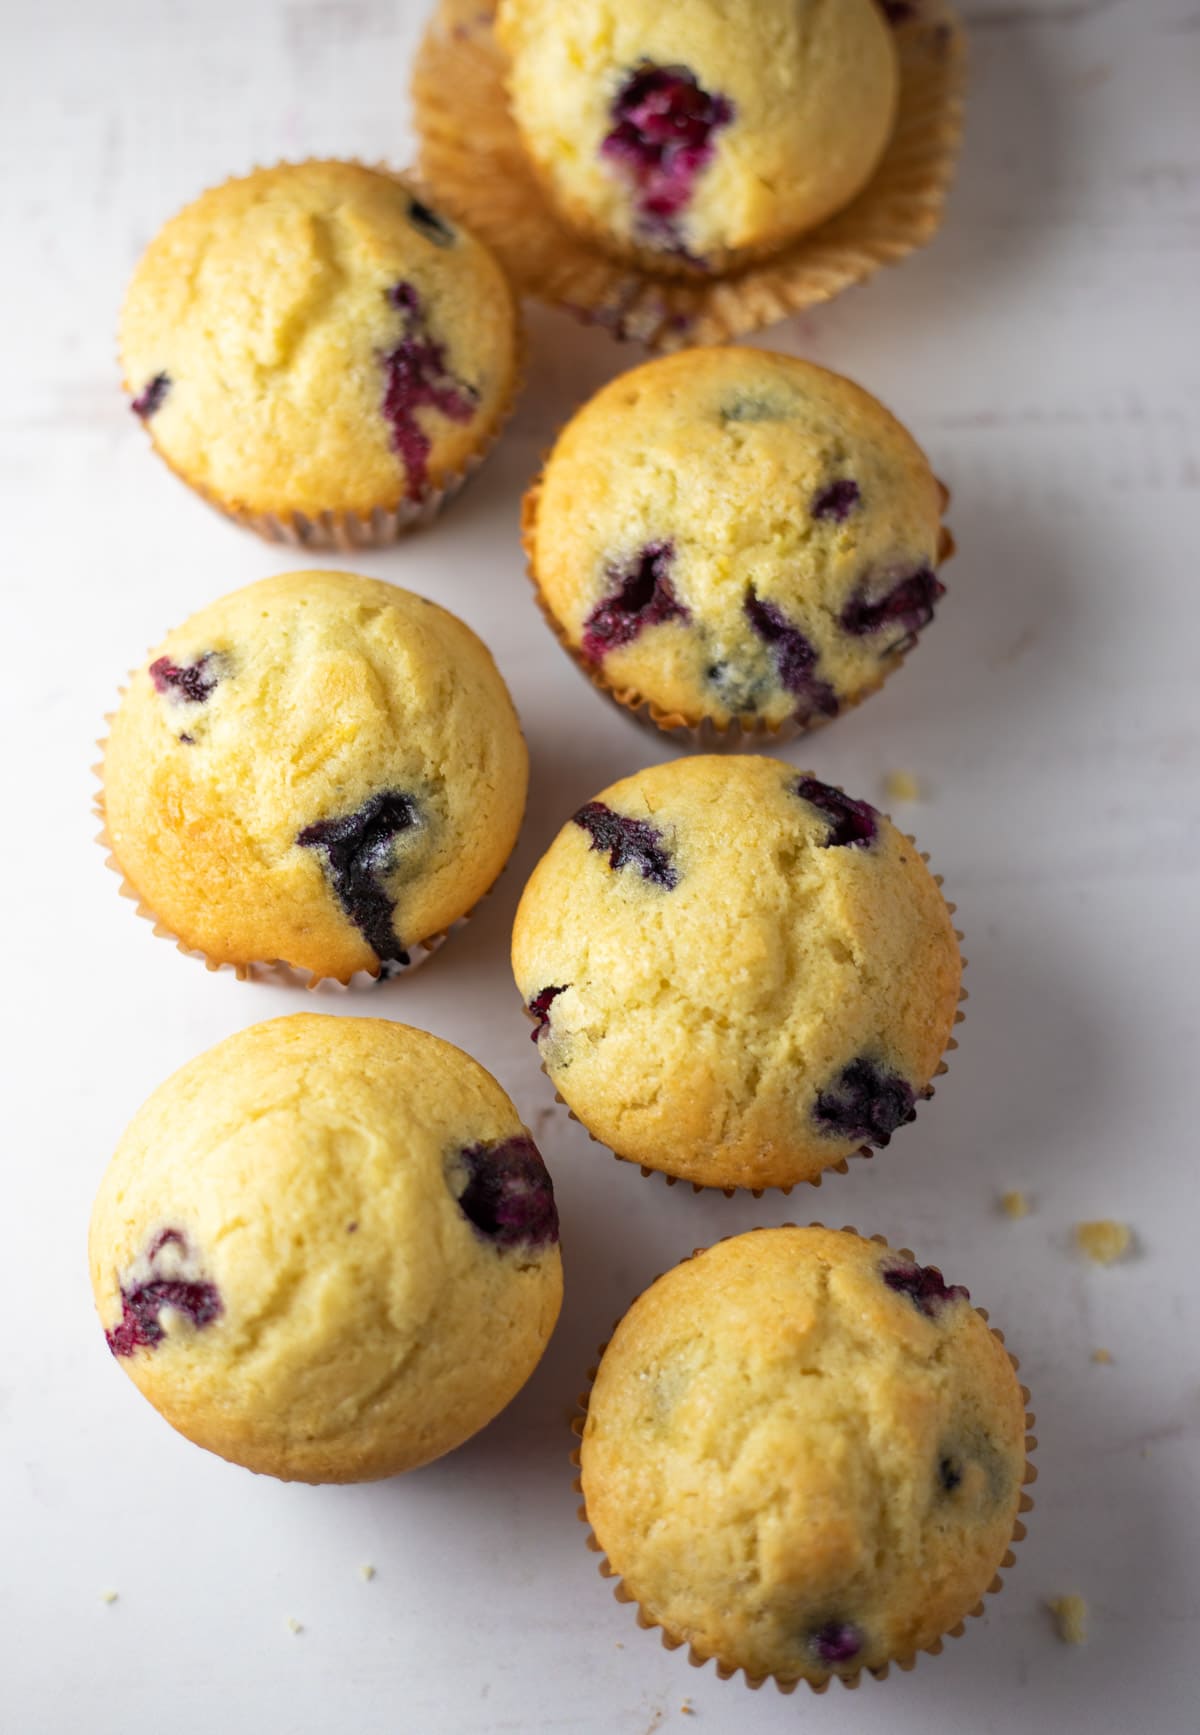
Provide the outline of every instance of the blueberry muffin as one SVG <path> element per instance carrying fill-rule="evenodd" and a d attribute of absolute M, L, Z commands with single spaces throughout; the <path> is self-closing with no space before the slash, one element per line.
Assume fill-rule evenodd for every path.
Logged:
<path fill-rule="evenodd" d="M 133 675 L 111 725 L 102 767 L 102 808 L 115 864 L 147 909 L 170 934 L 217 966 L 280 962 L 346 983 L 356 971 L 392 974 L 473 907 L 502 870 L 518 835 L 527 786 L 527 753 L 508 691 L 486 647 L 462 622 L 434 603 L 385 583 L 341 572 L 303 572 L 273 576 L 221 599 L 172 632 Z"/>
<path fill-rule="evenodd" d="M 525 531 L 530 568 L 544 612 L 563 644 L 602 689 L 629 706 L 645 705 L 660 725 L 771 731 L 820 725 L 879 687 L 930 621 L 944 589 L 936 569 L 951 544 L 940 523 L 945 494 L 913 438 L 874 398 L 845 378 L 791 356 L 747 348 L 713 347 L 658 358 L 613 380 L 585 405 L 564 429 L 526 502 Z"/>
<path fill-rule="evenodd" d="M 894 128 L 899 90 L 898 60 L 892 33 L 876 0 L 762 0 L 736 9 L 720 0 L 674 0 L 668 7 L 640 0 L 499 0 L 496 29 L 507 58 L 510 108 L 530 162 L 562 221 L 604 249 L 663 272 L 720 270 L 778 250 L 848 204 L 873 176 Z"/>
<path fill-rule="evenodd" d="M 619 782 L 580 809 L 541 859 L 522 895 L 513 935 L 513 968 L 545 1069 L 568 1106 L 594 1137 L 622 1157 L 701 1185 L 760 1188 L 815 1180 L 862 1147 L 884 1146 L 930 1091 L 957 1017 L 962 967 L 950 910 L 914 845 L 871 807 L 773 758 L 705 755 L 660 765 Z"/>
<path fill-rule="evenodd" d="M 128 1126 L 101 1184 L 91 1218 L 89 1257 L 95 1301 L 110 1351 L 157 1410 L 191 1441 L 250 1469 L 294 1481 L 345 1482 L 387 1476 L 419 1466 L 461 1444 L 512 1400 L 538 1362 L 557 1320 L 563 1285 L 551 1177 L 514 1107 L 494 1079 L 466 1054 L 431 1035 L 387 1021 L 298 1015 L 251 1027 L 194 1059 L 156 1090 Z"/>
<path fill-rule="evenodd" d="M 647 1621 L 729 1671 L 815 1685 L 913 1659 L 975 1610 L 1023 1529 L 1018 1519 L 1027 1472 L 1024 1399 L 1011 1360 L 961 1286 L 945 1284 L 939 1271 L 849 1231 L 786 1227 L 746 1233 L 697 1254 L 654 1283 L 625 1315 L 605 1351 L 589 1399 L 580 1452 L 582 1493 L 597 1541 Z"/>
<path fill-rule="evenodd" d="M 350 163 L 317 161 L 262 170 L 209 191 L 167 223 L 144 253 L 127 292 L 120 325 L 120 351 L 126 386 L 158 452 L 180 476 L 216 505 L 268 534 L 311 542 L 380 540 L 429 509 L 456 485 L 492 440 L 511 403 L 517 379 L 518 332 L 515 305 L 503 272 L 487 250 L 395 176 Z"/>

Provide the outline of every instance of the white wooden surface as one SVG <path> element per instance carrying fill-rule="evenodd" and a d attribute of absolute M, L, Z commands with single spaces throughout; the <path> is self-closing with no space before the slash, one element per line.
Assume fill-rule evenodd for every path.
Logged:
<path fill-rule="evenodd" d="M 16 1735 L 354 1731 L 356 1735 L 821 1729 L 887 1735 L 1193 1734 L 1200 1616 L 1200 1281 L 1196 1274 L 1200 706 L 1196 678 L 1197 421 L 1196 268 L 1200 253 L 1199 13 L 1193 0 L 969 0 L 975 75 L 965 162 L 943 238 L 926 254 L 769 339 L 855 374 L 910 422 L 955 490 L 950 594 L 922 650 L 884 694 L 789 756 L 876 799 L 888 767 L 914 769 L 929 793 L 909 818 L 961 904 L 972 997 L 960 1055 L 933 1103 L 885 1156 L 814 1192 L 756 1202 L 670 1191 L 599 1154 L 550 1102 L 506 968 L 507 930 L 523 878 L 562 819 L 609 780 L 669 751 L 593 700 L 554 648 L 528 601 L 516 542 L 519 493 L 562 417 L 598 382 L 638 357 L 556 315 L 534 313 L 532 381 L 515 426 L 480 480 L 432 532 L 362 566 L 445 601 L 487 637 L 514 689 L 534 751 L 533 803 L 517 858 L 485 912 L 424 974 L 331 1010 L 385 1012 L 455 1039 L 514 1093 L 554 1168 L 564 1215 L 568 1302 L 546 1362 L 513 1408 L 479 1439 L 430 1470 L 384 1486 L 315 1490 L 252 1479 L 173 1436 L 111 1364 L 90 1309 L 83 1240 L 94 1185 L 125 1120 L 165 1073 L 224 1034 L 306 1001 L 206 973 L 154 938 L 121 901 L 92 841 L 92 744 L 123 672 L 166 627 L 218 593 L 294 563 L 213 517 L 155 463 L 118 393 L 111 331 L 125 278 L 156 225 L 203 186 L 259 161 L 318 152 L 408 158 L 407 66 L 422 21 L 419 0 L 7 0 L 0 98 L 7 203 L 0 466 L 5 492 L 5 1106 L 4 1356 L 0 1370 L 0 1726 Z M 583 1547 L 566 1466 L 568 1413 L 595 1344 L 645 1281 L 697 1245 L 744 1226 L 821 1215 L 906 1241 L 972 1287 L 1022 1356 L 1040 1417 L 1038 1508 L 1006 1592 L 944 1657 L 854 1695 L 755 1698 L 663 1651 L 610 1596 Z M 1082 1265 L 1068 1245 L 1075 1219 L 1112 1213 L 1136 1226 L 1138 1256 L 1108 1272 Z M 1091 1601 L 1093 1641 L 1072 1651 L 1053 1638 L 1041 1599 L 1071 1588 Z M 1000 1218 L 994 1195 L 1022 1185 L 1036 1205 L 1024 1223 Z"/>

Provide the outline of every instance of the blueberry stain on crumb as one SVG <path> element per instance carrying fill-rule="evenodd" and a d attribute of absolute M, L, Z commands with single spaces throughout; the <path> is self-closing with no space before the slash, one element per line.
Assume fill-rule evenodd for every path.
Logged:
<path fill-rule="evenodd" d="M 598 800 L 588 803 L 575 814 L 573 822 L 589 834 L 591 850 L 607 851 L 609 865 L 615 872 L 627 867 L 637 868 L 644 879 L 665 889 L 672 889 L 678 884 L 679 874 L 672 861 L 662 833 L 648 821 L 619 815 Z"/>
<path fill-rule="evenodd" d="M 160 372 L 151 378 L 140 393 L 132 399 L 131 408 L 134 414 L 144 421 L 150 419 L 161 407 L 170 389 L 172 383 L 169 375 L 165 372 Z"/>
<path fill-rule="evenodd" d="M 495 1144 L 479 1143 L 456 1152 L 447 1168 L 451 1184 L 465 1172 L 466 1182 L 457 1196 L 458 1206 L 479 1233 L 500 1247 L 539 1247 L 556 1243 L 560 1234 L 551 1178 L 537 1147 L 526 1133 Z"/>
<path fill-rule="evenodd" d="M 963 1286 L 946 1284 L 939 1268 L 931 1266 L 922 1266 L 906 1261 L 896 1261 L 882 1267 L 881 1274 L 886 1285 L 896 1293 L 907 1296 L 921 1313 L 930 1318 L 936 1318 L 943 1307 L 957 1301 L 969 1301 L 969 1291 Z"/>
<path fill-rule="evenodd" d="M 837 1620 L 828 1620 L 809 1636 L 809 1648 L 814 1657 L 820 1662 L 834 1667 L 854 1660 L 863 1648 L 864 1638 L 861 1630 L 851 1623 Z"/>
<path fill-rule="evenodd" d="M 352 814 L 311 824 L 298 833 L 297 844 L 318 851 L 327 877 L 343 911 L 363 935 L 381 962 L 409 963 L 409 956 L 393 930 L 395 905 L 383 881 L 394 864 L 396 839 L 422 824 L 416 800 L 399 791 L 384 791 L 371 798 L 364 806 Z"/>
<path fill-rule="evenodd" d="M 585 621 L 581 643 L 582 654 L 589 662 L 598 663 L 609 652 L 633 641 L 646 629 L 673 619 L 690 620 L 690 612 L 677 598 L 669 573 L 675 550 L 672 541 L 647 543 L 624 567 L 606 567 L 606 576 L 613 586 Z"/>
<path fill-rule="evenodd" d="M 432 409 L 453 422 L 470 422 L 479 403 L 477 390 L 450 371 L 444 345 L 430 334 L 421 298 L 412 283 L 401 281 L 387 291 L 387 301 L 402 317 L 404 328 L 400 341 L 381 355 L 385 384 L 382 412 L 391 429 L 393 449 L 399 454 L 405 469 L 409 499 L 422 498 L 428 485 L 428 458 L 432 441 L 416 416 L 419 409 Z"/>
<path fill-rule="evenodd" d="M 879 814 L 868 803 L 852 799 L 839 790 L 811 776 L 804 776 L 794 785 L 794 793 L 819 811 L 828 822 L 831 829 L 818 846 L 823 848 L 842 847 L 869 847 L 876 839 Z"/>
<path fill-rule="evenodd" d="M 177 1246 L 183 1260 L 189 1257 L 188 1241 L 181 1230 L 169 1229 L 161 1232 L 148 1244 L 145 1255 L 149 1273 L 145 1278 L 120 1284 L 122 1314 L 120 1322 L 104 1333 L 110 1350 L 115 1357 L 131 1357 L 138 1348 L 156 1348 L 167 1335 L 159 1317 L 166 1308 L 181 1313 L 198 1330 L 212 1324 L 224 1311 L 217 1285 L 206 1279 L 163 1274 L 156 1267 L 167 1246 Z"/>
<path fill-rule="evenodd" d="M 677 223 L 693 196 L 696 181 L 712 159 L 716 134 L 734 119 L 734 105 L 723 95 L 706 91 L 686 66 L 662 66 L 647 62 L 636 67 L 621 84 L 610 110 L 613 126 L 601 143 L 601 154 L 630 182 L 642 231 L 683 253 Z"/>

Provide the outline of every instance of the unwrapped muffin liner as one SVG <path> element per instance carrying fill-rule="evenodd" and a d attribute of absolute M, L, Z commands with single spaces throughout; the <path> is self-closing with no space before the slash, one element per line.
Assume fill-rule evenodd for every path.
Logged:
<path fill-rule="evenodd" d="M 99 784 L 92 809 L 101 826 L 95 841 L 105 849 L 105 864 L 118 878 L 120 896 L 133 902 L 137 915 L 149 922 L 156 937 L 172 942 L 182 955 L 202 961 L 211 973 L 231 969 L 238 979 L 329 993 L 372 990 L 397 977 L 410 975 L 443 946 L 450 936 L 467 926 L 480 906 L 490 897 L 507 864 L 487 891 L 463 914 L 445 928 L 405 947 L 410 961 L 406 966 L 390 960 L 382 963 L 378 975 L 366 970 L 354 971 L 347 979 L 323 975 L 280 959 L 234 963 L 213 958 L 201 949 L 189 946 L 165 925 L 128 879 L 117 858 L 108 828 L 103 786 L 104 756 L 107 746 L 107 734 L 96 743 L 102 757 L 92 768 Z M 110 727 L 115 713 L 107 713 L 104 720 Z"/>
<path fill-rule="evenodd" d="M 927 243 L 938 230 L 961 139 L 966 78 L 966 34 L 948 0 L 918 0 L 894 26 L 901 70 L 896 128 L 874 178 L 847 208 L 778 252 L 727 274 L 702 278 L 659 275 L 613 259 L 570 229 L 553 211 L 530 163 L 507 104 L 504 57 L 492 29 L 497 0 L 439 0 L 416 59 L 412 90 L 421 171 L 437 199 L 497 252 L 519 289 L 625 338 L 662 350 L 719 342 L 761 329 L 804 308 L 825 301 Z"/>
<path fill-rule="evenodd" d="M 540 613 L 563 650 L 594 688 L 645 728 L 668 735 L 681 744 L 709 752 L 754 750 L 782 745 L 829 725 L 876 693 L 903 664 L 920 640 L 915 636 L 907 648 L 892 654 L 881 667 L 878 678 L 861 688 L 852 698 L 840 700 L 836 716 L 815 715 L 804 723 L 788 717 L 775 724 L 762 719 L 734 717 L 723 725 L 706 716 L 691 716 L 677 709 L 666 709 L 634 687 L 614 686 L 605 675 L 603 663 L 590 663 L 570 640 L 545 598 L 537 577 L 534 537 L 545 472 L 544 467 L 522 497 L 521 534 L 527 572 Z M 947 525 L 940 525 L 936 565 L 939 569 L 954 556 L 957 545 Z M 943 512 L 952 498 L 946 484 L 937 482 Z"/>
<path fill-rule="evenodd" d="M 958 1621 L 928 1645 L 891 1659 L 878 1668 L 861 1667 L 853 1672 L 832 1672 L 824 1681 L 814 1682 L 803 1676 L 792 1678 L 769 1674 L 759 1675 L 688 1646 L 688 1662 L 698 1669 L 713 1661 L 718 1678 L 725 1681 L 740 1675 L 749 1689 L 758 1690 L 770 1679 L 782 1694 L 792 1694 L 802 1683 L 815 1694 L 825 1693 L 835 1678 L 846 1689 L 857 1689 L 867 1674 L 882 1682 L 894 1667 L 904 1672 L 912 1671 L 921 1655 L 939 1656 L 947 1639 L 963 1636 L 967 1621 L 985 1614 L 983 1596 Z M 600 1575 L 612 1581 L 615 1600 L 634 1605 L 638 1625 L 645 1630 L 658 1630 L 664 1649 L 677 1650 L 686 1642 L 643 1607 L 608 1560 L 602 1544 L 591 1527 L 582 1488 L 580 1443 L 570 1452 L 570 1462 L 576 1472 L 572 1486 L 581 1499 L 576 1515 L 587 1530 L 586 1547 L 597 1556 Z M 1030 1460 L 1039 1442 L 1032 1431 L 1037 1418 L 1029 1408 L 1031 1394 L 1027 1385 L 1018 1386 L 1025 1409 L 1025 1468 L 1010 1545 L 999 1564 L 1006 1571 L 1017 1562 L 1012 1546 L 1026 1537 L 1024 1517 L 1035 1505 L 1028 1489 L 1037 1478 L 1037 1468 Z M 596 1363 L 587 1370 L 587 1386 L 576 1401 L 580 1414 L 571 1421 L 571 1433 L 581 1442 L 598 1367 L 611 1341 L 611 1336 L 598 1347 Z M 992 1336 L 1001 1345 L 1015 1373 L 1019 1373 L 1019 1360 L 1008 1350 L 1003 1332 L 990 1326 L 988 1310 L 978 1306 L 974 1310 L 988 1325 Z M 984 1597 L 999 1594 L 1004 1582 L 998 1571 L 984 1591 Z M 913 1250 L 903 1247 L 895 1250 L 901 1258 L 916 1262 Z M 884 1236 L 876 1234 L 866 1238 L 884 1248 L 891 1246 Z M 688 1258 L 694 1258 L 709 1249 L 696 1247 Z M 848 1224 L 842 1232 L 859 1235 L 859 1231 Z M 812 1223 L 807 1227 L 826 1228 L 822 1223 Z M 790 1222 L 779 1227 L 794 1228 L 799 1226 Z M 613 1333 L 621 1322 L 614 1322 Z"/>
<path fill-rule="evenodd" d="M 484 443 L 436 488 L 428 488 L 418 497 L 363 513 L 332 508 L 311 514 L 258 512 L 231 504 L 181 470 L 170 460 L 147 430 L 154 453 L 179 480 L 224 517 L 270 542 L 314 551 L 331 550 L 347 552 L 391 546 L 407 532 L 428 525 L 476 473 L 504 431 L 525 382 L 526 346 L 519 301 L 514 288 L 516 356 L 511 388 Z M 383 163 L 364 163 L 358 158 L 339 159 L 397 180 L 418 193 L 430 193 L 417 172 L 398 171 Z M 126 379 L 118 352 L 124 389 L 131 398 L 135 389 Z M 270 165 L 254 165 L 247 173 L 288 165 L 282 162 Z M 246 177 L 244 173 L 226 178 L 221 186 Z M 303 167 L 305 162 L 333 160 L 308 158 L 291 166 Z"/>
<path fill-rule="evenodd" d="M 693 1181 L 640 1163 L 637 1158 L 624 1156 L 593 1134 L 587 1124 L 569 1105 L 556 1087 L 544 1061 L 539 1056 L 541 1069 L 554 1090 L 554 1101 L 567 1109 L 568 1117 L 581 1126 L 591 1140 L 620 1162 L 637 1164 L 644 1179 L 658 1178 L 670 1188 L 687 1181 L 694 1194 L 719 1192 L 731 1199 L 740 1191 L 759 1199 L 767 1191 L 788 1196 L 796 1186 L 820 1187 L 826 1175 L 847 1173 L 850 1160 L 869 1160 L 877 1154 L 874 1146 L 865 1144 L 839 1158 L 814 1175 L 794 1182 L 760 1187 L 730 1186 Z M 933 1074 L 934 1079 L 944 1076 L 949 1070 L 947 1056 L 958 1049 L 957 1036 L 950 1034 L 941 1058 Z M 970 995 L 960 981 L 958 1004 L 953 1020 L 954 1029 L 965 1021 L 964 1006 Z M 930 861 L 929 852 L 921 851 L 914 836 L 906 832 L 901 834 L 928 868 Z M 956 927 L 953 931 L 959 948 L 961 970 L 965 974 L 969 962 L 960 950 L 966 936 Z M 936 1095 L 932 1079 L 917 1100 L 923 1105 Z M 935 872 L 932 877 L 940 892 L 944 886 L 944 876 Z M 958 910 L 955 903 L 945 899 L 946 910 L 953 917 Z M 525 1014 L 532 1024 L 537 1022 L 527 1005 L 522 1004 Z M 899 1127 L 891 1137 L 895 1138 L 905 1128 Z"/>

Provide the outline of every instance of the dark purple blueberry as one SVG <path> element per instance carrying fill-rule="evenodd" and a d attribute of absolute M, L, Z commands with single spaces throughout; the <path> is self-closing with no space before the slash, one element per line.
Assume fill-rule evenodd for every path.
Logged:
<path fill-rule="evenodd" d="M 812 644 L 775 604 L 761 599 L 752 586 L 745 599 L 744 612 L 753 631 L 769 647 L 781 686 L 801 701 L 794 715 L 803 722 L 818 714 L 830 717 L 837 715 L 839 707 L 834 688 L 814 674 L 819 655 Z"/>
<path fill-rule="evenodd" d="M 947 1494 L 952 1493 L 960 1486 L 963 1478 L 963 1472 L 960 1460 L 948 1455 L 940 1458 L 938 1465 L 938 1480 L 940 1488 Z"/>
<path fill-rule="evenodd" d="M 455 245 L 457 238 L 456 232 L 435 210 L 416 198 L 410 198 L 407 210 L 408 220 L 424 237 L 435 245 L 445 249 Z"/>
<path fill-rule="evenodd" d="M 881 1272 L 884 1281 L 893 1291 L 907 1296 L 921 1313 L 931 1318 L 935 1317 L 943 1306 L 960 1300 L 969 1301 L 969 1292 L 965 1287 L 958 1285 L 946 1285 L 940 1270 L 932 1266 L 923 1267 L 906 1261 L 894 1261 L 883 1266 Z"/>
<path fill-rule="evenodd" d="M 852 846 L 869 847 L 876 838 L 879 814 L 870 804 L 852 799 L 837 789 L 811 776 L 804 776 L 794 785 L 794 793 L 819 810 L 829 822 L 831 829 L 819 846 L 823 848 Z"/>
<path fill-rule="evenodd" d="M 669 577 L 669 568 L 674 556 L 674 543 L 668 541 L 646 544 L 625 567 L 606 567 L 606 576 L 614 586 L 586 620 L 581 645 L 583 656 L 591 662 L 599 662 L 610 651 L 631 642 L 645 629 L 672 619 L 690 620 L 690 612 L 677 598 Z"/>
<path fill-rule="evenodd" d="M 650 822 L 620 815 L 598 800 L 587 803 L 574 816 L 574 822 L 590 835 L 592 850 L 607 851 L 609 866 L 616 871 L 628 865 L 639 868 L 643 878 L 666 889 L 672 889 L 678 884 L 679 874 L 672 862 L 663 835 Z"/>
<path fill-rule="evenodd" d="M 864 1637 L 860 1629 L 850 1623 L 838 1620 L 829 1620 L 810 1635 L 809 1646 L 812 1653 L 819 1662 L 833 1666 L 849 1662 L 858 1656 L 863 1647 Z"/>
<path fill-rule="evenodd" d="M 873 600 L 869 598 L 867 580 L 860 584 L 843 609 L 839 621 L 846 632 L 859 637 L 871 636 L 887 627 L 900 627 L 905 638 L 914 636 L 932 621 L 936 604 L 945 592 L 945 587 L 930 568 L 922 568 L 903 577 L 883 596 Z"/>
<path fill-rule="evenodd" d="M 549 986 L 541 990 L 529 1003 L 528 1010 L 536 1021 L 534 1029 L 531 1033 L 531 1038 L 536 1044 L 549 1028 L 550 1008 L 555 998 L 565 991 L 567 985 Z"/>
<path fill-rule="evenodd" d="M 602 142 L 601 153 L 631 182 L 640 226 L 648 234 L 682 251 L 676 221 L 691 200 L 696 180 L 714 155 L 714 135 L 734 118 L 734 106 L 724 95 L 707 93 L 685 66 L 658 66 L 648 62 L 637 67 L 622 84 L 610 109 L 614 125 Z"/>
<path fill-rule="evenodd" d="M 915 1094 L 911 1086 L 898 1075 L 883 1071 L 871 1058 L 859 1057 L 844 1068 L 832 1088 L 818 1093 L 813 1110 L 813 1117 L 826 1134 L 883 1148 L 887 1146 L 894 1131 L 915 1118 Z"/>
<path fill-rule="evenodd" d="M 143 420 L 148 420 L 161 408 L 172 383 L 168 374 L 164 372 L 160 372 L 148 381 L 141 392 L 132 400 L 131 407 L 132 411 Z"/>
<path fill-rule="evenodd" d="M 149 1274 L 145 1280 L 120 1285 L 122 1316 L 120 1322 L 105 1334 L 110 1351 L 116 1357 L 129 1357 L 140 1347 L 154 1348 L 165 1339 L 166 1333 L 159 1316 L 164 1309 L 172 1309 L 188 1318 L 196 1330 L 212 1324 L 224 1311 L 217 1286 L 206 1279 L 158 1275 L 156 1264 L 166 1246 L 177 1245 L 182 1259 L 188 1258 L 188 1243 L 182 1232 L 174 1228 L 160 1231 L 145 1250 Z"/>
<path fill-rule="evenodd" d="M 148 672 L 157 691 L 180 703 L 185 702 L 203 704 L 208 700 L 225 672 L 224 659 L 215 653 L 207 652 L 194 663 L 187 665 L 175 665 L 165 655 L 151 664 Z"/>
<path fill-rule="evenodd" d="M 326 874 L 345 913 L 358 928 L 381 962 L 392 961 L 406 966 L 410 958 L 394 932 L 394 902 L 386 889 L 385 878 L 394 865 L 395 839 L 422 824 L 418 807 L 412 796 L 396 791 L 384 791 L 373 797 L 355 813 L 309 825 L 297 837 L 299 846 L 318 850 Z"/>
<path fill-rule="evenodd" d="M 861 492 L 857 482 L 849 478 L 837 480 L 820 490 L 814 498 L 811 507 L 812 518 L 819 520 L 830 520 L 840 523 L 845 521 L 861 499 Z"/>
<path fill-rule="evenodd" d="M 503 1248 L 521 1246 L 538 1247 L 558 1242 L 559 1226 L 551 1178 L 536 1146 L 528 1135 L 522 1134 L 497 1144 L 478 1144 L 456 1153 L 448 1168 L 453 1188 L 455 1172 L 466 1171 L 466 1184 L 456 1197 L 461 1210 L 479 1232 Z"/>
<path fill-rule="evenodd" d="M 195 738 L 190 734 L 185 732 L 178 737 L 180 744 L 191 746 L 195 744 Z"/>
<path fill-rule="evenodd" d="M 479 403 L 476 389 L 449 371 L 444 346 L 429 334 L 420 297 L 411 283 L 401 281 L 387 292 L 388 303 L 403 316 L 404 331 L 399 343 L 380 357 L 386 378 L 382 412 L 392 431 L 392 443 L 406 469 L 409 498 L 420 499 L 427 485 L 427 461 L 432 441 L 417 419 L 417 410 L 430 407 L 449 419 L 461 423 L 470 421 Z"/>

